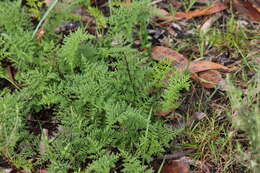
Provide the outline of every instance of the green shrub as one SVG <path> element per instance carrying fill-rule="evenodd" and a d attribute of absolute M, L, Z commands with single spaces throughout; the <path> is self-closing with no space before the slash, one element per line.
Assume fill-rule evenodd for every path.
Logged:
<path fill-rule="evenodd" d="M 12 91 L 7 88 L 0 91 L 0 154 L 6 158 L 18 168 L 34 171 L 40 165 L 44 165 L 49 172 L 65 172 L 70 169 L 76 172 L 108 172 L 118 169 L 117 164 L 122 164 L 121 171 L 127 173 L 140 172 L 154 172 L 149 164 L 155 157 L 163 154 L 179 130 L 167 127 L 161 118 L 153 116 L 153 112 L 161 105 L 161 92 L 151 95 L 150 91 L 157 81 L 153 79 L 154 68 L 152 64 L 144 65 L 144 62 L 149 62 L 147 55 L 131 48 L 133 32 L 140 32 L 138 24 L 145 24 L 150 16 L 148 2 L 141 2 L 135 1 L 130 7 L 112 7 L 112 15 L 107 19 L 110 29 L 100 37 L 96 37 L 87 33 L 80 29 L 64 38 L 63 44 L 59 44 L 59 38 L 47 33 L 40 42 L 31 37 L 34 31 L 23 8 L 17 2 L 0 2 L 0 38 L 1 62 L 9 62 L 16 70 L 15 77 L 20 87 Z M 170 82 L 170 86 L 163 96 L 167 101 L 167 106 L 178 100 L 180 90 L 188 86 L 188 78 L 182 76 L 180 71 Z M 43 132 L 44 124 L 42 118 L 55 126 L 55 130 L 49 130 L 53 137 L 48 137 Z M 51 20 L 67 18 L 60 13 L 54 12 L 50 14 Z M 4 65 L 1 69 L 1 78 L 8 78 L 5 73 Z M 48 32 L 55 22 L 45 24 Z M 38 126 L 31 127 L 31 120 L 37 121 Z M 34 133 L 35 128 L 41 131 L 39 135 Z M 175 88 L 176 81 L 184 81 Z M 40 151 L 39 146 L 43 146 L 44 151 Z"/>

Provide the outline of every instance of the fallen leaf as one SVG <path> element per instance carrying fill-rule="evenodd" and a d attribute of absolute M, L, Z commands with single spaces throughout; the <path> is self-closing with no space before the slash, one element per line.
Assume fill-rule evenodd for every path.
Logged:
<path fill-rule="evenodd" d="M 196 73 L 209 70 L 221 70 L 229 72 L 231 72 L 231 70 L 227 67 L 223 66 L 223 65 L 208 61 L 193 61 L 189 66 L 189 71 L 192 73 Z"/>
<path fill-rule="evenodd" d="M 6 77 L 5 77 L 15 88 L 20 89 L 19 84 L 17 84 L 16 80 L 15 80 L 12 68 L 10 65 L 8 65 L 4 68 L 5 70 Z"/>
<path fill-rule="evenodd" d="M 260 3 L 256 1 L 252 0 L 251 1 L 247 1 L 235 0 L 234 3 L 235 7 L 238 12 L 246 15 L 252 20 L 254 20 L 260 22 Z"/>
<path fill-rule="evenodd" d="M 40 169 L 36 172 L 39 173 L 47 173 L 48 171 L 44 169 Z"/>
<path fill-rule="evenodd" d="M 46 151 L 46 146 L 45 141 L 47 137 L 48 139 L 48 129 L 44 128 L 42 130 L 42 134 L 40 143 L 39 148 L 39 152 L 40 154 L 44 154 Z"/>
<path fill-rule="evenodd" d="M 192 75 L 192 79 L 200 82 L 203 87 L 208 88 L 213 88 L 217 86 L 220 81 L 222 81 L 222 79 L 221 74 L 217 71 L 215 70 L 220 70 L 230 72 L 232 71 L 227 67 L 223 66 L 223 65 L 208 61 L 194 61 L 189 65 L 188 69 Z M 151 58 L 154 60 L 159 61 L 163 59 L 163 58 L 167 58 L 171 60 L 173 65 L 176 69 L 185 69 L 189 63 L 188 59 L 183 55 L 169 48 L 162 46 L 156 46 L 152 48 L 152 53 Z M 166 112 L 159 110 L 155 113 L 155 114 L 159 116 L 166 116 L 171 112 Z"/>
<path fill-rule="evenodd" d="M 155 111 L 155 115 L 165 117 L 167 116 L 175 110 L 175 108 L 171 108 L 170 111 L 159 110 Z"/>
<path fill-rule="evenodd" d="M 213 25 L 214 22 L 218 20 L 221 16 L 221 14 L 219 13 L 211 17 L 207 20 L 206 19 L 206 23 L 205 21 L 204 23 L 200 28 L 200 30 L 204 32 L 204 33 L 208 32 L 209 28 Z"/>
<path fill-rule="evenodd" d="M 14 170 L 10 168 L 7 169 L 0 169 L 0 171 L 3 171 L 3 173 L 10 173 Z"/>
<path fill-rule="evenodd" d="M 155 46 L 154 48 L 153 46 L 151 58 L 154 60 L 159 61 L 163 59 L 163 58 L 167 58 L 171 60 L 174 66 L 179 69 L 181 68 L 181 69 L 185 68 L 188 64 L 188 59 L 183 55 L 169 48 L 161 46 Z"/>
<path fill-rule="evenodd" d="M 194 112 L 190 117 L 188 120 L 187 124 L 188 126 L 192 124 L 195 120 L 200 120 L 206 117 L 207 115 L 205 113 L 201 112 Z"/>
<path fill-rule="evenodd" d="M 37 40 L 40 40 L 44 34 L 45 32 L 46 31 L 42 28 L 38 30 L 35 36 Z"/>
<path fill-rule="evenodd" d="M 188 167 L 187 163 L 183 162 L 185 161 L 175 160 L 173 160 L 169 162 L 164 165 L 162 169 L 161 173 L 189 173 L 190 171 Z"/>
<path fill-rule="evenodd" d="M 227 72 L 231 72 L 231 70 L 227 67 L 223 66 L 223 65 L 208 61 L 193 61 L 189 66 L 189 68 L 188 68 L 192 75 L 192 79 L 201 83 L 202 86 L 206 88 L 213 88 L 217 86 L 222 80 L 222 78 L 221 74 L 217 71 L 215 70 L 221 70 Z"/>
<path fill-rule="evenodd" d="M 9 65 L 5 67 L 5 71 L 7 75 L 9 80 L 13 83 L 16 84 L 12 71 L 12 69 L 10 65 Z"/>
<path fill-rule="evenodd" d="M 200 16 L 206 15 L 210 15 L 224 10 L 228 8 L 228 6 L 224 3 L 220 2 L 216 2 L 211 5 L 207 7 L 201 9 L 193 10 L 195 11 L 183 12 L 177 12 L 174 17 L 169 14 L 167 16 L 159 18 L 162 20 L 168 21 L 176 21 L 180 20 L 189 19 Z"/>
<path fill-rule="evenodd" d="M 190 118 L 190 119 L 195 120 L 200 120 L 204 118 L 205 116 L 206 118 L 206 114 L 202 112 L 194 112 Z"/>
<path fill-rule="evenodd" d="M 222 82 L 222 77 L 220 73 L 218 71 L 214 70 L 209 70 L 207 71 L 201 72 L 199 75 L 199 80 L 202 86 L 204 86 L 206 88 L 215 88 L 218 84 L 221 80 Z"/>
<path fill-rule="evenodd" d="M 260 1 L 258 0 L 249 0 L 249 1 L 252 5 L 253 7 L 257 9 L 258 12 L 260 12 Z"/>

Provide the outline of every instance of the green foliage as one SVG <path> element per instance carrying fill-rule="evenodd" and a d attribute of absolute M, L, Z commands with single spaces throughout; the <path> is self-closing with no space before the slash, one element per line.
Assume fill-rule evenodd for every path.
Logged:
<path fill-rule="evenodd" d="M 85 40 L 93 38 L 93 36 L 87 35 L 83 33 L 85 32 L 81 29 L 79 29 L 68 37 L 65 37 L 64 41 L 64 45 L 61 47 L 59 55 L 61 60 L 60 67 L 60 68 L 64 68 L 68 67 L 73 73 L 74 68 L 79 66 L 81 63 L 81 59 L 80 61 L 81 55 L 77 53 L 81 43 Z"/>
<path fill-rule="evenodd" d="M 19 33 L 23 32 L 23 29 L 29 29 L 31 25 L 31 24 L 28 23 L 29 19 L 29 17 L 25 14 L 25 10 L 20 8 L 20 4 L 19 2 L 15 2 L 1 1 L 0 4 L 0 23 L 1 33 L 6 33 L 10 34 Z"/>
<path fill-rule="evenodd" d="M 88 7 L 88 12 L 89 12 L 91 16 L 95 17 L 97 23 L 97 27 L 106 27 L 107 23 L 107 19 L 106 18 L 101 11 L 97 8 L 91 7 L 92 6 Z"/>
<path fill-rule="evenodd" d="M 133 34 L 133 30 L 135 25 L 140 24 L 140 29 L 144 29 L 140 32 L 144 32 L 146 22 L 149 18 L 151 15 L 151 7 L 149 4 L 149 0 L 144 0 L 142 1 L 134 1 L 130 4 L 126 6 L 120 6 L 117 8 L 111 8 L 111 15 L 108 20 L 109 20 L 110 27 L 111 25 L 110 33 L 113 37 L 118 36 L 122 37 L 123 41 L 126 42 L 132 41 Z"/>
<path fill-rule="evenodd" d="M 184 89 L 188 90 L 190 85 L 189 81 L 190 77 L 188 73 L 186 72 L 180 71 L 176 71 L 178 72 L 174 72 L 172 76 L 169 80 L 169 85 L 162 95 L 163 99 L 162 105 L 164 110 L 170 111 L 168 110 L 172 108 L 177 108 L 180 104 L 178 101 L 178 100 L 181 96 L 180 91 Z"/>
<path fill-rule="evenodd" d="M 229 78 L 229 87 L 228 92 L 231 103 L 233 114 L 230 115 L 232 119 L 234 127 L 243 131 L 248 134 L 249 139 L 250 143 L 250 147 L 249 151 L 243 151 L 240 160 L 246 164 L 254 173 L 259 172 L 260 168 L 259 166 L 260 162 L 259 156 L 260 146 L 260 116 L 259 118 L 260 112 L 259 108 L 260 96 L 260 77 L 259 64 L 258 66 L 258 70 L 254 77 L 250 80 L 247 91 L 245 92 L 237 88 L 233 85 Z"/>
<path fill-rule="evenodd" d="M 85 172 L 89 172 L 89 173 L 93 172 L 100 173 L 110 173 L 111 169 L 115 167 L 115 163 L 118 158 L 118 156 L 112 154 L 106 153 L 105 153 L 99 157 L 99 159 L 91 163 L 90 167 L 88 168 L 87 169 Z"/>
<path fill-rule="evenodd" d="M 154 66 L 154 68 L 153 77 L 156 82 L 156 85 L 159 87 L 165 86 L 165 84 L 161 81 L 167 80 L 168 77 L 172 70 L 172 62 L 171 60 L 167 58 L 163 58 L 159 63 Z"/>
<path fill-rule="evenodd" d="M 167 86 L 163 92 L 161 96 L 162 96 L 162 106 L 163 110 L 168 111 L 173 108 L 177 108 L 178 107 L 180 103 L 178 101 L 181 96 L 181 91 L 185 89 L 186 90 L 188 90 L 190 85 L 190 80 L 189 82 L 190 76 L 188 72 L 189 71 L 173 71 L 172 65 L 172 61 L 170 59 L 164 58 L 154 67 L 153 77 L 155 81 L 155 86 L 160 87 L 165 87 L 165 86 L 167 82 Z"/>
<path fill-rule="evenodd" d="M 41 9 L 43 6 L 44 5 L 44 1 L 34 0 L 26 0 L 26 5 L 30 6 L 29 7 L 28 11 L 30 16 L 35 18 L 38 19 L 41 17 Z"/>
<path fill-rule="evenodd" d="M 150 18 L 149 7 L 145 7 L 149 1 L 135 1 L 128 7 L 111 7 L 112 14 L 107 21 L 110 27 L 103 37 L 96 37 L 84 32 L 82 28 L 64 37 L 62 45 L 58 42 L 57 37 L 53 38 L 47 33 L 42 42 L 37 42 L 32 36 L 33 30 L 30 26 L 28 17 L 18 3 L 0 2 L 0 48 L 1 62 L 6 61 L 16 69 L 15 78 L 22 88 L 18 90 L 11 91 L 6 88 L 0 91 L 0 154 L 5 156 L 17 167 L 34 172 L 39 165 L 46 165 L 48 172 L 66 172 L 69 168 L 76 172 L 110 172 L 114 169 L 118 169 L 117 165 L 122 164 L 120 171 L 128 173 L 154 172 L 149 166 L 154 157 L 162 155 L 179 131 L 166 126 L 160 118 L 153 116 L 153 109 L 161 103 L 160 97 L 162 92 L 150 96 L 150 90 L 156 82 L 152 76 L 155 67 L 144 64 L 148 61 L 147 55 L 132 48 L 128 44 L 134 35 L 139 33 L 139 22 L 144 23 Z M 188 75 L 177 72 L 162 96 L 169 107 L 170 99 L 173 104 L 178 99 L 180 90 L 187 87 Z M 31 115 L 39 125 L 36 130 L 41 131 L 45 122 L 40 118 L 51 116 L 50 124 L 56 125 L 58 130 L 51 131 L 53 137 L 36 135 L 30 130 Z M 47 32 L 51 33 L 51 29 L 58 20 L 66 18 L 61 11 L 52 11 L 48 17 L 54 20 L 46 24 Z M 40 113 L 51 109 L 51 113 L 44 116 Z M 76 7 L 82 1 L 75 1 L 71 6 Z M 1 69 L 1 78 L 5 78 L 4 69 Z M 44 145 L 44 152 L 40 151 L 39 145 Z M 118 44 L 114 44 L 116 39 L 120 35 Z M 29 158 L 37 158 L 32 163 Z M 11 11 L 7 15 L 3 12 Z"/>

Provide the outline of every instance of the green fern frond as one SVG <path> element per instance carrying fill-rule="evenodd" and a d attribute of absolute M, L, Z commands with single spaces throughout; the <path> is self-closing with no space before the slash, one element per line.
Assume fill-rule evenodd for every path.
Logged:
<path fill-rule="evenodd" d="M 73 72 L 75 67 L 79 66 L 81 62 L 81 55 L 78 55 L 77 52 L 82 42 L 89 39 L 93 39 L 94 37 L 90 35 L 88 35 L 82 30 L 84 29 L 78 29 L 76 32 L 72 33 L 64 39 L 64 44 L 61 48 L 59 56 L 60 56 L 61 60 L 61 62 L 64 67 L 61 66 L 61 69 L 66 69 L 67 66 L 69 68 L 71 72 Z"/>
<path fill-rule="evenodd" d="M 176 108 L 178 107 L 180 103 L 178 101 L 181 96 L 180 91 L 184 89 L 188 90 L 188 89 L 190 85 L 190 74 L 184 71 L 175 71 L 172 76 L 169 80 L 168 86 L 167 87 L 163 93 L 162 95 L 163 99 L 162 105 L 164 110 L 168 111 L 172 108 Z"/>

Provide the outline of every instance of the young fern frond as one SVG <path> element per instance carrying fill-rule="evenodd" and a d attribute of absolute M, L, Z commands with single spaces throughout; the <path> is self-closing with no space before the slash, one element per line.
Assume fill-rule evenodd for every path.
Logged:
<path fill-rule="evenodd" d="M 151 5 L 149 4 L 150 0 L 144 0 L 142 1 L 134 1 L 130 4 L 126 6 L 120 6 L 117 8 L 111 8 L 111 15 L 108 20 L 109 20 L 109 24 L 111 25 L 111 30 L 110 28 L 109 33 L 113 38 L 117 35 L 119 35 L 123 36 L 123 40 L 126 42 L 132 41 L 133 39 L 134 26 L 141 23 L 146 21 L 150 18 L 151 14 Z"/>
<path fill-rule="evenodd" d="M 61 69 L 65 69 L 67 68 L 72 72 L 73 72 L 75 67 L 79 66 L 81 63 L 81 55 L 77 54 L 81 43 L 86 40 L 91 39 L 95 38 L 94 37 L 90 35 L 88 35 L 82 30 L 84 29 L 78 29 L 76 32 L 72 33 L 64 39 L 64 45 L 61 47 L 60 52 L 61 66 L 60 67 Z"/>
<path fill-rule="evenodd" d="M 190 76 L 188 72 L 186 71 L 177 71 L 173 73 L 169 80 L 169 82 L 167 87 L 163 93 L 162 95 L 163 99 L 162 105 L 164 110 L 168 111 L 172 108 L 177 108 L 180 104 L 178 101 L 181 96 L 180 91 L 184 89 L 188 90 L 188 89 L 190 85 Z"/>

